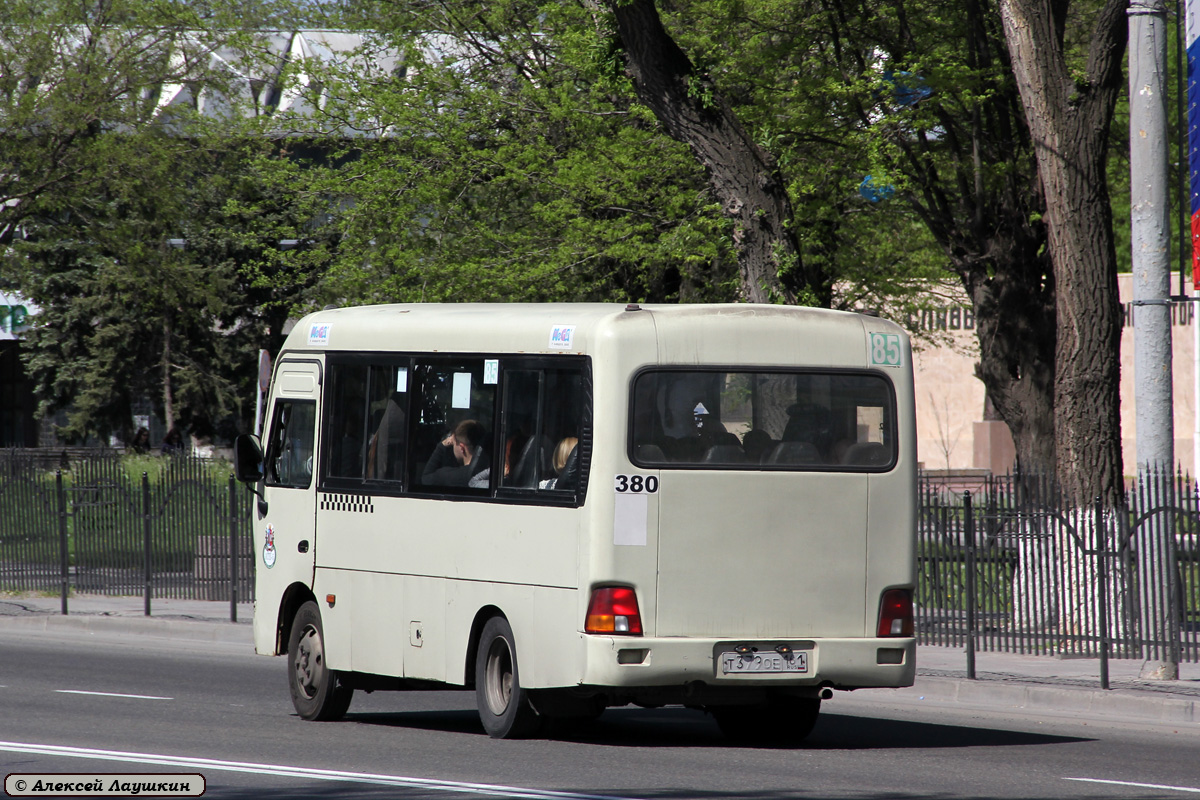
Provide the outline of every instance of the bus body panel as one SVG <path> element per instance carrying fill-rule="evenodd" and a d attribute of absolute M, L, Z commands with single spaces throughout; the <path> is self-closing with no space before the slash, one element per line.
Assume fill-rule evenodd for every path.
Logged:
<path fill-rule="evenodd" d="M 864 563 L 866 556 L 867 476 L 812 473 L 693 471 L 664 473 L 657 500 L 660 507 L 658 599 L 655 631 L 656 636 L 766 638 L 864 636 Z"/>
<path fill-rule="evenodd" d="M 629 585 L 637 590 L 643 625 L 652 633 L 656 610 L 657 593 L 653 589 L 658 575 L 658 507 L 652 495 L 647 497 L 644 539 L 618 525 L 617 505 L 623 499 L 615 490 L 616 475 L 659 475 L 658 471 L 636 467 L 629 461 L 626 434 L 629 423 L 630 377 L 640 369 L 657 363 L 658 338 L 657 331 L 658 315 L 644 310 L 620 315 L 604 323 L 593 337 L 594 406 L 597 410 L 588 496 L 584 506 L 587 518 L 580 569 L 580 590 L 577 601 L 577 623 L 582 631 L 592 588 L 604 585 Z"/>
<path fill-rule="evenodd" d="M 317 567 L 311 584 L 322 618 L 324 658 L 326 666 L 332 669 L 349 671 L 353 669 L 353 657 L 356 626 L 361 622 L 361 617 L 371 614 L 368 607 L 356 605 L 353 589 L 362 577 L 354 572 L 324 569 Z M 384 640 L 368 642 L 372 647 L 387 646 Z"/>
<path fill-rule="evenodd" d="M 884 590 L 892 588 L 914 588 L 916 569 L 915 550 L 910 542 L 916 529 L 916 507 L 917 489 L 915 471 L 899 468 L 884 481 L 878 476 L 871 476 L 868 497 L 867 547 L 864 565 L 867 589 L 864 622 L 868 635 L 874 632 L 878 621 L 880 596 Z M 911 464 L 915 464 L 915 452 L 901 457 Z"/>
<path fill-rule="evenodd" d="M 865 573 L 868 590 L 864 622 L 869 635 L 878 623 L 880 594 L 889 588 L 910 588 L 915 602 L 916 562 L 915 540 L 917 527 L 918 503 L 915 401 L 913 394 L 912 355 L 910 341 L 904 336 L 901 341 L 900 366 L 888 368 L 895 394 L 899 429 L 903 434 L 899 441 L 896 466 L 887 473 L 870 475 L 868 496 L 867 545 Z M 870 320 L 877 331 L 881 327 L 878 320 Z"/>
<path fill-rule="evenodd" d="M 507 618 L 514 632 L 521 685 L 528 688 L 564 687 L 577 685 L 583 673 L 584 653 L 579 621 L 575 614 L 575 589 L 487 582 L 452 580 L 447 582 L 447 650 L 444 681 L 460 685 L 474 680 L 473 665 L 467 657 L 472 626 L 481 610 L 495 608 Z"/>
<path fill-rule="evenodd" d="M 529 523 L 530 506 L 364 495 L 361 502 L 374 508 L 373 512 L 318 510 L 318 526 L 336 534 L 323 541 L 317 562 L 319 567 L 483 581 L 491 580 L 501 565 L 505 573 L 505 582 L 573 588 L 577 585 L 577 543 L 581 522 L 578 512 L 571 508 L 537 507 L 538 521 Z"/>
<path fill-rule="evenodd" d="M 882 544 L 866 570 L 871 524 L 869 497 L 880 498 L 875 517 L 909 520 L 915 512 L 915 484 L 907 478 L 914 465 L 903 451 L 894 470 L 886 474 L 649 470 L 632 465 L 625 452 L 612 452 L 598 441 L 593 462 L 591 574 L 584 584 L 622 583 L 636 586 L 646 634 L 673 646 L 650 648 L 654 664 L 620 664 L 620 674 L 674 676 L 676 682 L 696 668 L 695 658 L 703 660 L 702 680 L 713 680 L 711 647 L 694 656 L 675 636 L 690 641 L 716 636 L 747 640 L 874 636 L 881 593 L 887 588 L 912 586 L 914 573 L 910 534 L 900 533 L 898 545 L 894 526 L 876 524 Z M 796 309 L 735 307 L 646 314 L 654 319 L 654 351 L 649 348 L 651 331 L 620 329 L 613 351 L 597 355 L 597 375 L 612 373 L 611 381 L 597 380 L 597 405 L 627 413 L 629 404 L 601 398 L 607 388 L 628 394 L 628 377 L 639 369 L 719 365 L 753 368 L 868 369 L 868 332 L 859 317 L 810 310 L 802 314 L 822 323 L 819 336 L 797 324 Z M 633 499 L 615 494 L 611 479 L 623 474 L 657 478 L 659 491 L 636 499 L 638 512 L 645 514 L 644 546 L 615 543 L 623 537 L 616 506 Z M 864 644 L 866 666 L 851 673 L 814 671 L 810 682 L 831 681 L 859 685 L 895 685 L 896 680 L 912 683 L 911 653 L 903 666 L 875 664 L 875 650 Z M 901 367 L 884 374 L 896 387 L 898 408 L 911 408 L 911 353 L 905 349 Z M 589 670 L 582 682 L 607 684 L 592 673 L 596 649 L 589 644 Z M 618 643 L 637 650 L 651 639 L 631 637 Z M 915 455 L 911 423 L 904 430 L 905 447 Z M 625 430 L 629 422 L 614 415 L 609 429 Z M 873 326 L 894 335 L 893 325 L 872 319 Z M 771 676 L 766 681 L 804 683 L 791 676 Z"/>
<path fill-rule="evenodd" d="M 473 624 L 481 609 L 494 608 L 508 619 L 518 642 L 518 658 L 522 684 L 529 688 L 576 686 L 583 671 L 582 634 L 578 631 L 574 611 L 575 590 L 569 589 L 318 568 L 315 588 L 323 616 L 327 664 L 331 669 L 462 685 L 474 679 L 467 656 Z M 329 606 L 325 595 L 334 593 L 337 602 Z M 538 658 L 538 653 L 554 653 L 554 659 Z"/>
<path fill-rule="evenodd" d="M 355 608 L 367 609 L 354 616 L 355 648 L 350 664 L 330 663 L 335 668 L 422 679 L 460 681 L 461 665 L 452 660 L 449 673 L 442 652 L 448 652 L 448 604 L 466 602 L 465 597 L 479 597 L 468 613 L 492 604 L 508 615 L 513 603 L 501 604 L 501 599 L 512 595 L 506 590 L 480 593 L 445 587 L 445 580 L 490 585 L 499 564 L 504 564 L 506 583 L 570 590 L 571 607 L 578 577 L 579 514 L 572 509 L 556 508 L 537 509 L 545 520 L 532 527 L 528 522 L 529 507 L 373 496 L 360 498 L 354 510 L 319 510 L 318 523 L 325 532 L 317 569 L 358 576 L 351 582 L 343 584 L 342 594 L 353 594 Z M 515 558 L 521 551 L 535 556 Z"/>
<path fill-rule="evenodd" d="M 865 350 L 862 318 L 823 309 L 770 306 L 735 305 L 710 307 L 696 306 L 683 308 L 677 313 L 655 313 L 658 339 L 657 365 L 724 365 L 744 367 L 762 366 L 865 367 Z"/>
<path fill-rule="evenodd" d="M 495 353 L 552 354 L 593 352 L 598 329 L 622 313 L 622 307 L 609 304 L 404 304 L 330 309 L 316 312 L 298 321 L 284 347 L 323 352 Z M 551 333 L 556 326 L 574 328 L 568 347 L 550 347 Z M 325 326 L 325 337 L 318 349 L 310 346 L 308 334 L 313 325 Z"/>

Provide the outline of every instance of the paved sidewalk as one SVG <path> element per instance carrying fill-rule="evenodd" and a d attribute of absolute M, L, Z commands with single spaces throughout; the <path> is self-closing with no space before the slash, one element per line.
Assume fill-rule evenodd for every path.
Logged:
<path fill-rule="evenodd" d="M 967 679 L 966 651 L 955 648 L 921 646 L 917 655 L 918 676 L 914 687 L 899 690 L 900 695 L 928 702 L 949 702 L 980 706 L 1108 716 L 1129 720 L 1200 725 L 1200 663 L 1179 664 L 1179 681 L 1144 680 L 1139 677 L 1143 661 L 1124 659 L 1109 661 L 1109 691 L 1101 688 L 1099 658 L 1066 658 L 986 652 L 975 654 L 975 680 Z"/>
<path fill-rule="evenodd" d="M 151 598 L 151 616 L 145 616 L 145 600 L 140 596 L 71 595 L 67 601 L 68 614 L 63 616 L 61 596 L 52 595 L 0 593 L 0 641 L 5 629 L 72 629 L 126 635 L 149 635 L 154 637 L 242 642 L 251 650 L 253 603 L 238 603 L 234 623 L 230 602 Z"/>
<path fill-rule="evenodd" d="M 1110 660 L 1110 691 L 1101 690 L 1099 659 L 1071 659 L 986 652 L 976 654 L 976 680 L 967 680 L 965 651 L 955 648 L 920 646 L 917 654 L 918 674 L 915 686 L 881 695 L 910 701 L 1101 715 L 1125 719 L 1200 725 L 1200 663 L 1181 663 L 1179 681 L 1139 680 L 1140 660 Z M 62 616 L 59 596 L 0 593 L 0 642 L 5 630 L 71 628 L 119 634 L 240 642 L 251 648 L 252 603 L 238 604 L 236 624 L 231 621 L 230 602 L 152 599 L 150 617 L 145 617 L 144 598 L 73 595 L 68 600 L 68 616 Z"/>

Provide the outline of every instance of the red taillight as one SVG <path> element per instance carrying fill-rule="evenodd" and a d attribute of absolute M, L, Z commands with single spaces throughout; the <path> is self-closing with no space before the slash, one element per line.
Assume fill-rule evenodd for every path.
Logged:
<path fill-rule="evenodd" d="M 635 590 L 629 587 L 619 587 L 594 588 L 591 597 L 586 617 L 585 632 L 592 633 L 631 635 L 642 635 L 642 629 L 639 608 Z"/>
<path fill-rule="evenodd" d="M 912 594 L 910 589 L 891 589 L 884 592 L 881 601 L 877 634 L 880 637 L 912 637 L 914 632 Z"/>

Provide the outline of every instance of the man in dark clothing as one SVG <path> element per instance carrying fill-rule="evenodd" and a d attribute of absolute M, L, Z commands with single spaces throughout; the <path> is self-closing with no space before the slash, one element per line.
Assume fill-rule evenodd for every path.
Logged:
<path fill-rule="evenodd" d="M 467 486 L 473 477 L 488 468 L 489 464 L 482 446 L 485 433 L 481 424 L 474 420 L 464 420 L 455 427 L 454 431 L 439 443 L 424 469 L 422 479 L 423 485 L 448 486 Z"/>

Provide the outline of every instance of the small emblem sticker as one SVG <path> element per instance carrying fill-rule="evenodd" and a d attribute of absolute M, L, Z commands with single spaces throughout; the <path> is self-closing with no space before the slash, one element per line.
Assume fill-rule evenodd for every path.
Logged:
<path fill-rule="evenodd" d="M 552 349 L 570 350 L 573 346 L 573 335 L 576 325 L 554 325 L 551 332 L 548 347 Z"/>
<path fill-rule="evenodd" d="M 263 559 L 264 565 L 268 568 L 273 567 L 276 561 L 275 535 L 273 526 L 268 525 L 265 532 L 265 543 L 263 549 Z"/>
<path fill-rule="evenodd" d="M 332 327 L 331 323 L 311 323 L 308 338 L 308 344 L 311 346 L 327 346 L 329 343 L 329 339 Z"/>

